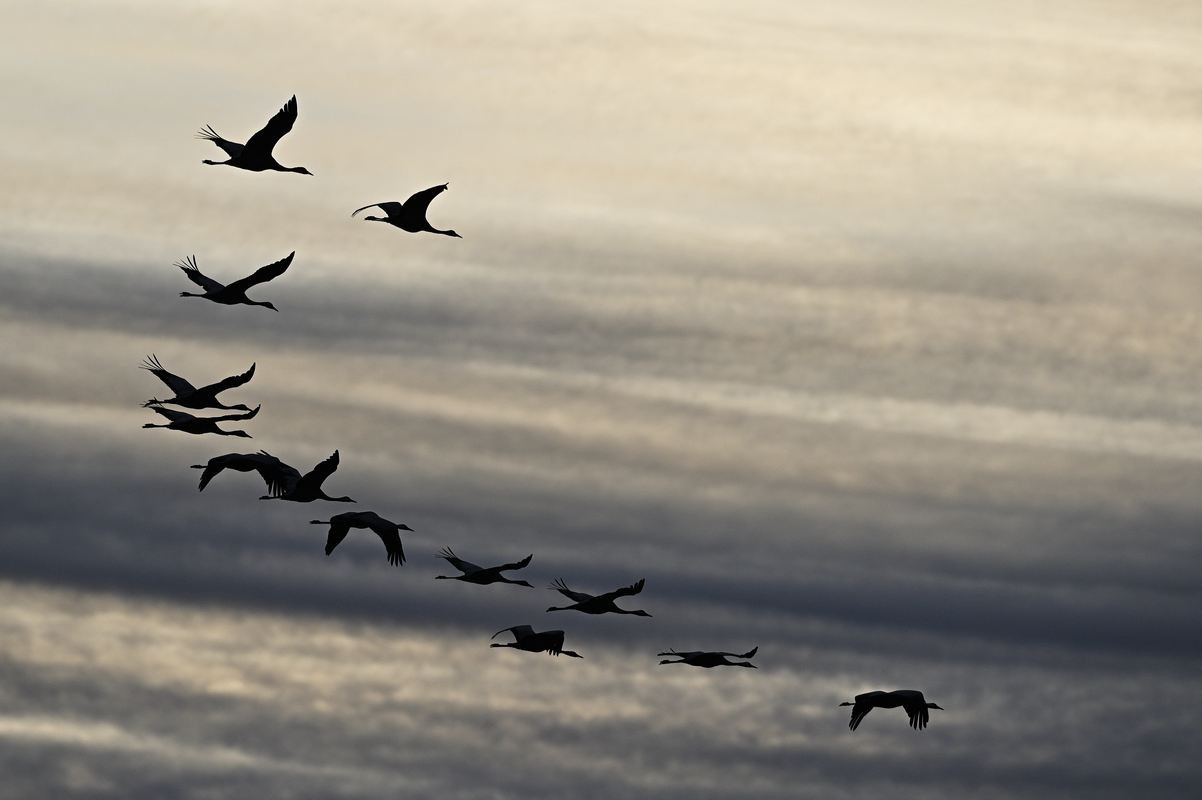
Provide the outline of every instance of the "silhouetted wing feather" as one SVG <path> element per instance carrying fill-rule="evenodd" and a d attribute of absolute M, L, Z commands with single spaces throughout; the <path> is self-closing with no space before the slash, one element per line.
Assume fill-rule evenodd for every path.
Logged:
<path fill-rule="evenodd" d="M 570 590 L 562 579 L 556 579 L 550 588 L 554 589 L 575 602 L 583 602 L 593 599 L 593 596 L 585 593 Z"/>
<path fill-rule="evenodd" d="M 370 204 L 355 210 L 352 214 L 352 218 L 362 211 L 374 207 L 378 207 L 389 217 L 395 217 L 399 215 L 403 212 L 403 203 L 392 201 L 385 202 Z"/>
<path fill-rule="evenodd" d="M 259 460 L 255 468 L 264 481 L 270 496 L 278 496 L 286 493 L 294 488 L 301 478 L 299 471 L 263 450 L 255 457 Z"/>
<path fill-rule="evenodd" d="M 504 632 L 512 632 L 516 642 L 534 634 L 533 628 L 528 625 L 518 625 L 499 630 L 489 638 L 492 639 Z"/>
<path fill-rule="evenodd" d="M 183 262 L 176 262 L 174 265 L 180 268 L 189 279 L 207 292 L 215 292 L 224 289 L 225 285 L 204 275 L 198 268 L 195 255 L 189 257 Z"/>
<path fill-rule="evenodd" d="M 471 562 L 466 561 L 456 556 L 448 546 L 438 556 L 446 560 L 453 566 L 465 574 L 480 571 L 484 568 Z"/>
<path fill-rule="evenodd" d="M 284 259 L 260 268 L 250 275 L 229 284 L 228 289 L 242 292 L 258 284 L 269 281 L 281 275 L 288 269 L 295 255 L 295 250 Z"/>
<path fill-rule="evenodd" d="M 529 565 L 532 559 L 532 553 L 520 561 L 501 565 L 493 568 L 499 572 L 502 571 L 522 569 Z"/>
<path fill-rule="evenodd" d="M 405 557 L 398 529 L 394 527 L 387 527 L 380 525 L 371 525 L 372 529 L 384 543 L 387 553 L 388 561 L 391 565 L 398 566 L 405 562 Z"/>
<path fill-rule="evenodd" d="M 194 415 L 184 412 L 159 406 L 150 406 L 150 409 L 166 418 L 172 422 L 184 422 L 197 419 Z"/>
<path fill-rule="evenodd" d="M 911 701 L 903 702 L 903 708 L 908 716 L 910 727 L 916 730 L 922 729 L 926 727 L 929 720 L 929 712 L 925 705 L 925 702 Z"/>
<path fill-rule="evenodd" d="M 331 456 L 317 464 L 306 477 L 310 477 L 317 481 L 319 486 L 326 479 L 335 472 L 339 464 L 340 459 L 338 449 Z"/>
<path fill-rule="evenodd" d="M 419 218 L 425 218 L 428 208 L 433 199 L 448 189 L 447 183 L 420 191 L 414 194 L 403 203 L 404 211 L 407 215 L 411 214 Z"/>
<path fill-rule="evenodd" d="M 542 636 L 546 638 L 547 645 L 546 649 L 550 654 L 558 656 L 562 652 L 565 635 L 562 630 L 544 632 Z"/>
<path fill-rule="evenodd" d="M 349 534 L 350 527 L 345 521 L 334 518 L 331 522 L 324 553 L 328 556 L 345 538 Z"/>
<path fill-rule="evenodd" d="M 218 394 L 228 389 L 236 388 L 245 384 L 250 381 L 254 374 L 256 365 L 253 363 L 251 368 L 242 374 L 229 377 L 210 385 L 203 387 L 204 390 L 214 394 Z"/>
<path fill-rule="evenodd" d="M 639 593 L 643 590 L 645 583 L 645 579 L 641 579 L 631 585 L 598 596 L 599 599 L 615 599 L 619 597 L 635 595 Z"/>
<path fill-rule="evenodd" d="M 225 152 L 231 159 L 237 156 L 244 150 L 244 145 L 225 139 L 215 132 L 211 126 L 207 125 L 196 134 L 197 138 L 204 139 L 212 142 Z"/>
<path fill-rule="evenodd" d="M 865 716 L 872 710 L 873 706 L 857 702 L 852 709 L 849 725 L 850 730 L 855 731 L 858 727 Z"/>
<path fill-rule="evenodd" d="M 274 147 L 282 137 L 292 130 L 298 114 L 297 100 L 295 94 L 267 123 L 262 129 L 254 134 L 246 143 L 245 149 L 262 155 L 270 155 Z"/>
<path fill-rule="evenodd" d="M 170 388 L 177 398 L 195 392 L 195 387 L 182 377 L 173 374 L 163 368 L 156 355 L 152 354 L 142 363 L 141 368 L 149 371 Z"/>

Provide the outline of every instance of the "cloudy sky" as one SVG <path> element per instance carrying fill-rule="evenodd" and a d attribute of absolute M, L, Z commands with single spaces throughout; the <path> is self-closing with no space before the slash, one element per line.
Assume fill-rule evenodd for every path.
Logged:
<path fill-rule="evenodd" d="M 1202 7 L 1194 2 L 763 2 L 404 3 L 10 4 L 1 9 L 0 96 L 5 110 L 0 149 L 0 449 L 0 797 L 102 798 L 936 798 L 1196 796 L 1202 783 L 1196 710 L 1201 699 L 1202 268 Z M 313 519 L 343 508 L 262 502 L 255 475 L 223 474 L 201 495 L 191 463 L 261 447 L 305 470 L 337 448 L 343 463 L 326 488 L 409 526 L 406 566 L 390 568 L 375 537 L 356 532 L 328 559 Z M 149 353 L 198 384 L 258 366 L 253 382 L 224 399 L 263 407 L 247 441 L 140 429 L 153 416 L 138 405 L 164 388 L 136 365 Z M 295 92 L 301 117 L 275 155 L 315 177 L 202 166 L 220 152 L 191 136 L 203 124 L 243 140 Z M 255 293 L 282 313 L 178 298 L 190 285 L 171 263 L 190 254 L 217 280 L 240 277 L 295 250 L 293 268 Z M 448 181 L 429 216 L 465 237 L 414 236 L 349 217 L 351 209 Z M 546 614 L 552 578 L 600 592 L 646 577 L 645 618 Z M 875 688 L 917 688 L 945 708 L 917 735 L 899 711 L 876 711 L 853 736 L 838 702 Z M 482 564 L 535 556 L 526 576 L 538 589 L 436 582 L 445 545 Z M 489 634 L 512 624 L 562 628 L 583 661 L 488 649 Z M 758 671 L 658 667 L 662 648 L 744 650 L 759 645 Z"/>

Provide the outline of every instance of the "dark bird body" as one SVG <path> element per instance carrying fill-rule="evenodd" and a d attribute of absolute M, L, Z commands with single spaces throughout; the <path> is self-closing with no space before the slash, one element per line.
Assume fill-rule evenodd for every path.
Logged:
<path fill-rule="evenodd" d="M 601 614 L 608 613 L 627 614 L 650 617 L 650 614 L 642 610 L 626 610 L 619 607 L 614 602 L 617 598 L 635 595 L 641 592 L 645 584 L 645 579 L 641 579 L 629 586 L 596 596 L 570 590 L 562 579 L 558 579 L 550 588 L 557 591 L 575 602 L 565 607 L 550 607 L 546 611 L 575 610 L 590 614 Z"/>
<path fill-rule="evenodd" d="M 255 301 L 248 298 L 244 292 L 258 284 L 269 281 L 281 275 L 287 270 L 295 255 L 294 250 L 286 258 L 274 263 L 260 268 L 249 276 L 226 285 L 206 276 L 199 271 L 194 255 L 183 262 L 176 262 L 175 266 L 179 267 L 190 280 L 205 290 L 203 293 L 180 292 L 180 297 L 199 297 L 224 305 L 232 305 L 243 304 L 267 307 L 279 311 L 272 303 Z"/>
<path fill-rule="evenodd" d="M 217 409 L 251 411 L 248 406 L 241 404 L 230 406 L 224 405 L 217 399 L 217 395 L 226 390 L 244 385 L 254 376 L 255 364 L 243 374 L 226 378 L 221 381 L 197 388 L 183 378 L 173 374 L 163 368 L 157 357 L 152 354 L 141 366 L 160 379 L 175 395 L 165 400 L 152 399 L 143 404 L 145 407 L 161 404 L 171 404 L 193 409 Z"/>
<path fill-rule="evenodd" d="M 564 655 L 575 658 L 583 658 L 579 654 L 573 651 L 563 649 L 564 631 L 558 630 L 535 632 L 529 625 L 521 625 L 503 629 L 494 634 L 491 639 L 507 631 L 512 632 L 515 638 L 514 643 L 493 643 L 489 646 L 494 648 L 505 647 L 517 649 L 529 652 L 546 652 L 554 656 Z"/>
<path fill-rule="evenodd" d="M 746 662 L 732 662 L 728 658 L 737 658 L 748 659 L 754 657 L 759 647 L 754 647 L 751 651 L 741 654 L 736 654 L 727 652 L 697 651 L 679 652 L 674 650 L 658 653 L 659 656 L 675 656 L 681 660 L 661 660 L 659 664 L 685 664 L 698 667 L 709 668 L 720 666 L 736 666 L 750 668 L 757 668 L 753 664 Z"/>
<path fill-rule="evenodd" d="M 205 126 L 196 137 L 213 142 L 230 157 L 222 162 L 205 159 L 202 163 L 209 165 L 226 165 L 254 172 L 273 171 L 293 172 L 308 175 L 313 174 L 303 167 L 284 167 L 275 160 L 272 151 L 281 138 L 292 130 L 298 114 L 297 100 L 294 95 L 268 122 L 264 127 L 243 144 L 224 139 L 214 131 L 211 126 Z"/>
<path fill-rule="evenodd" d="M 910 727 L 916 730 L 925 729 L 929 720 L 929 709 L 944 710 L 936 704 L 926 702 L 922 692 L 915 690 L 896 690 L 891 692 L 873 691 L 855 696 L 854 702 L 843 702 L 839 706 L 853 706 L 849 726 L 850 730 L 855 731 L 865 716 L 874 708 L 890 709 L 900 707 L 904 709 L 909 719 Z"/>
<path fill-rule="evenodd" d="M 312 520 L 311 524 L 330 525 L 325 551 L 327 557 L 345 539 L 351 528 L 362 529 L 369 529 L 377 534 L 384 543 L 389 563 L 397 567 L 406 562 L 399 530 L 412 531 L 407 525 L 394 523 L 370 511 L 340 513 L 328 520 Z"/>
<path fill-rule="evenodd" d="M 378 221 L 387 223 L 411 233 L 430 232 L 458 238 L 463 238 L 453 230 L 440 230 L 431 226 L 426 217 L 429 205 L 436 196 L 448 189 L 448 183 L 417 192 L 403 203 L 392 201 L 370 204 L 353 211 L 352 217 L 365 210 L 374 207 L 380 208 L 386 215 L 385 217 L 365 216 L 365 221 Z"/>
<path fill-rule="evenodd" d="M 145 423 L 142 428 L 165 428 L 193 434 L 202 434 L 211 433 L 221 435 L 251 438 L 250 434 L 240 430 L 234 431 L 227 431 L 216 427 L 219 422 L 253 419 L 257 414 L 260 406 L 246 413 L 207 418 L 197 417 L 186 412 L 164 408 L 160 406 L 152 405 L 150 409 L 169 420 L 166 424 Z"/>
<path fill-rule="evenodd" d="M 278 499 L 299 502 L 309 502 L 320 499 L 335 502 L 356 502 L 348 497 L 329 497 L 321 488 L 323 482 L 336 470 L 339 463 L 339 453 L 337 449 L 330 457 L 319 463 L 308 473 L 302 476 L 298 470 L 264 451 L 254 454 L 229 454 L 213 458 L 205 465 L 192 465 L 192 469 L 203 469 L 198 491 L 203 490 L 216 475 L 227 469 L 243 472 L 257 471 L 266 484 L 269 493 L 259 499 Z"/>
<path fill-rule="evenodd" d="M 449 579 L 458 580 L 479 585 L 486 585 L 499 582 L 523 586 L 533 588 L 530 583 L 523 580 L 511 580 L 500 574 L 504 571 L 522 569 L 529 565 L 532 559 L 532 554 L 521 560 L 516 562 L 485 568 L 459 558 L 455 554 L 450 548 L 445 548 L 437 557 L 443 558 L 463 574 L 455 576 L 436 576 L 436 579 Z"/>

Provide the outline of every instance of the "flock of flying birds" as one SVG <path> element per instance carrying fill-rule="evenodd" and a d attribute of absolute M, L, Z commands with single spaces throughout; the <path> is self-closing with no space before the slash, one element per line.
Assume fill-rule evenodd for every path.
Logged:
<path fill-rule="evenodd" d="M 142 427 L 251 438 L 245 431 L 222 429 L 220 423 L 253 420 L 261 406 L 224 405 L 218 395 L 245 385 L 254 377 L 256 364 L 244 372 L 198 388 L 165 368 L 153 354 L 141 366 L 163 382 L 173 395 L 164 399 L 153 398 L 142 404 L 167 420 L 160 424 L 147 423 Z M 231 453 L 210 458 L 206 464 L 191 466 L 202 471 L 199 483 L 200 492 L 222 471 L 257 472 L 268 490 L 260 499 L 306 503 L 316 501 L 355 503 L 349 496 L 329 496 L 322 487 L 340 465 L 338 450 L 304 474 L 264 450 L 253 453 Z M 204 165 L 225 165 L 254 172 L 278 171 L 312 175 L 305 167 L 282 167 L 272 154 L 275 146 L 294 126 L 299 111 L 295 95 L 245 145 L 225 139 L 207 125 L 197 136 L 213 143 L 229 156 L 225 161 L 203 160 Z M 181 292 L 181 297 L 199 297 L 219 304 L 262 306 L 278 311 L 271 302 L 251 300 L 246 291 L 283 275 L 294 260 L 295 252 L 240 279 L 225 285 L 201 273 L 194 256 L 176 264 L 203 292 Z M 413 530 L 370 511 L 350 511 L 310 522 L 329 527 L 324 551 L 328 557 L 352 529 L 373 531 L 383 542 L 389 564 L 397 567 L 406 562 L 400 532 Z M 437 230 L 425 218 L 431 201 L 449 187 L 444 184 L 416 192 L 407 201 L 374 203 L 355 210 L 352 217 L 372 207 L 379 208 L 386 216 L 366 216 L 364 220 L 384 222 L 411 233 L 426 232 L 461 238 L 454 230 Z M 904 708 L 915 731 L 927 727 L 930 709 L 941 709 L 916 690 L 870 691 L 840 705 L 853 707 L 849 727 L 854 731 L 872 708 Z M 572 601 L 568 605 L 547 608 L 547 612 L 572 610 L 588 614 L 620 614 L 649 617 L 648 611 L 623 609 L 615 601 L 642 593 L 645 579 L 597 596 L 573 590 L 560 578 L 549 587 Z M 480 585 L 504 583 L 533 588 L 527 581 L 509 579 L 502 573 L 526 569 L 534 556 L 486 568 L 460 558 L 448 546 L 438 554 L 461 574 L 436 577 Z M 564 630 L 535 631 L 530 625 L 515 625 L 497 632 L 491 638 L 510 632 L 514 641 L 489 645 L 580 658 L 580 654 L 564 648 Z M 759 647 L 744 653 L 667 650 L 659 664 L 683 664 L 705 668 L 724 666 L 756 668 L 750 661 Z M 209 409 L 238 412 L 203 418 L 189 412 Z"/>

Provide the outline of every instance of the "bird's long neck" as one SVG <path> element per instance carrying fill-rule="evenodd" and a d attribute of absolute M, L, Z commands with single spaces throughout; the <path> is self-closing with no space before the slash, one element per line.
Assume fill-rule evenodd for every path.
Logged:
<path fill-rule="evenodd" d="M 207 159 L 202 161 L 203 164 L 208 165 L 226 165 L 230 164 L 230 160 L 220 162 Z"/>
<path fill-rule="evenodd" d="M 187 292 L 181 292 L 180 295 L 182 297 L 204 297 L 204 295 L 195 293 Z"/>

